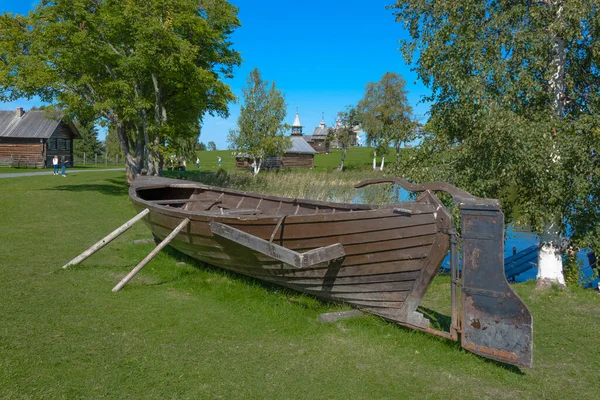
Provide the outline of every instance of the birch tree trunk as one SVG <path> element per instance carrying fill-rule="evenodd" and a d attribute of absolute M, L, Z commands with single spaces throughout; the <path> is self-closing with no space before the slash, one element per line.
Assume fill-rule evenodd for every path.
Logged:
<path fill-rule="evenodd" d="M 376 151 L 374 151 L 373 162 L 373 170 L 376 170 L 377 169 L 376 164 Z"/>
<path fill-rule="evenodd" d="M 255 157 L 253 164 L 253 176 L 255 176 L 259 173 L 261 166 L 261 160 L 259 157 L 258 161 Z"/>
<path fill-rule="evenodd" d="M 550 286 L 554 284 L 561 286 L 565 285 L 563 270 L 562 258 L 558 241 L 558 236 L 552 234 L 554 224 L 548 223 L 545 234 L 553 239 L 540 242 L 540 247 L 538 255 L 538 263 L 537 286 L 542 287 Z M 565 94 L 565 82 L 566 50 L 564 40 L 560 37 L 559 32 L 554 31 L 551 36 L 552 48 L 552 60 L 549 67 L 552 74 L 549 80 L 549 90 L 553 97 L 552 110 L 555 118 L 560 119 L 564 118 Z M 563 0 L 547 0 L 546 4 L 556 13 L 555 21 L 557 26 L 561 26 L 563 17 Z M 552 152 L 548 156 L 555 162 L 559 161 L 560 157 L 555 147 Z"/>
<path fill-rule="evenodd" d="M 345 146 L 342 150 L 342 154 L 341 161 L 340 165 L 338 167 L 338 171 L 342 171 L 344 170 L 344 166 L 346 155 L 347 150 Z"/>
<path fill-rule="evenodd" d="M 383 171 L 384 165 L 385 155 L 383 155 L 382 158 L 380 167 L 380 171 Z"/>

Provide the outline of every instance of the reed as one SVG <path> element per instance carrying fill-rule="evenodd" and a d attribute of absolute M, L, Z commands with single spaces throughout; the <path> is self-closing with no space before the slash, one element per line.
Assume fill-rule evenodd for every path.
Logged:
<path fill-rule="evenodd" d="M 397 197 L 393 190 L 393 185 L 378 185 L 356 190 L 354 185 L 365 179 L 383 177 L 382 173 L 375 171 L 350 171 L 342 173 L 336 172 L 306 171 L 268 171 L 253 177 L 245 171 L 230 170 L 230 171 L 221 170 L 214 173 L 207 172 L 199 173 L 193 171 L 165 174 L 171 177 L 177 177 L 195 181 L 210 185 L 235 189 L 245 191 L 251 191 L 293 198 L 301 198 L 324 201 L 330 201 L 346 203 L 359 203 L 382 204 L 394 202 Z"/>

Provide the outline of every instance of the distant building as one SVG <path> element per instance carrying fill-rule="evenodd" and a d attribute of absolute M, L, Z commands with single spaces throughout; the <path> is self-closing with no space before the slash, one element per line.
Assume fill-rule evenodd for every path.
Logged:
<path fill-rule="evenodd" d="M 312 135 L 308 135 L 304 136 L 306 141 L 313 149 L 319 153 L 329 153 L 330 150 L 329 129 L 326 125 L 324 119 L 324 114 L 319 126 L 314 129 Z"/>
<path fill-rule="evenodd" d="M 283 156 L 282 165 L 283 168 L 314 168 L 314 156 L 318 151 L 313 148 L 307 141 L 302 131 L 303 126 L 300 122 L 298 111 L 297 110 L 292 126 L 291 139 L 292 143 L 291 147 L 287 149 Z"/>
<path fill-rule="evenodd" d="M 48 113 L 44 110 L 26 111 L 19 107 L 14 111 L 0 111 L 0 165 L 20 165 L 41 168 L 52 165 L 52 158 L 56 155 L 61 159 L 64 155 L 73 164 L 73 139 L 80 139 L 80 134 L 72 123 L 64 122 L 60 113 Z"/>

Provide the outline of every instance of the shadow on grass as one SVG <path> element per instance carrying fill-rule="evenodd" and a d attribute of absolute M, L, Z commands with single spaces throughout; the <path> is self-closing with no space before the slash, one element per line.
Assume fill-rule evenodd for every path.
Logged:
<path fill-rule="evenodd" d="M 426 318 L 430 320 L 433 328 L 443 331 L 449 332 L 451 325 L 451 317 L 437 312 L 428 308 L 422 307 L 418 307 L 417 311 L 422 313 Z"/>
<path fill-rule="evenodd" d="M 228 277 L 232 279 L 260 287 L 273 294 L 278 294 L 284 296 L 286 300 L 291 302 L 300 307 L 311 310 L 318 310 L 324 308 L 321 306 L 330 306 L 342 304 L 348 305 L 342 302 L 329 301 L 309 294 L 299 292 L 257 279 L 221 268 L 206 264 L 187 255 L 167 245 L 163 252 L 176 260 L 181 261 L 200 269 Z M 423 313 L 432 323 L 433 328 L 448 332 L 451 325 L 451 317 L 444 315 L 425 307 L 419 307 L 418 311 Z M 460 340 L 457 342 L 416 330 L 420 334 L 422 334 L 434 340 L 438 340 L 453 351 L 457 351 L 465 353 L 474 354 L 461 347 Z M 526 375 L 519 367 L 478 356 L 477 357 L 487 363 L 491 363 L 497 367 L 517 375 Z M 388 320 L 382 319 L 387 323 L 406 331 L 415 332 L 415 330 L 398 324 Z M 152 285 L 160 285 L 170 283 L 167 281 L 162 281 Z M 313 299 L 317 301 L 302 301 L 307 298 Z"/>
<path fill-rule="evenodd" d="M 117 179 L 104 180 L 108 183 L 98 184 L 83 184 L 71 185 L 67 184 L 63 185 L 59 185 L 55 187 L 41 190 L 52 191 L 86 192 L 98 192 L 107 195 L 122 196 L 128 194 L 128 187 L 124 181 Z"/>
<path fill-rule="evenodd" d="M 202 262 L 176 250 L 169 245 L 162 250 L 162 252 L 176 260 L 191 265 L 195 268 L 224 276 L 236 281 L 259 287 L 272 294 L 277 294 L 283 296 L 287 300 L 302 308 L 312 310 L 321 309 L 321 306 L 328 306 L 339 305 L 339 302 L 325 300 L 312 295 L 296 291 L 268 282 L 208 264 Z M 318 301 L 312 302 L 303 301 L 303 298 L 310 298 Z M 170 282 L 160 282 L 160 284 L 168 283 Z M 175 279 L 181 279 L 181 276 Z"/>

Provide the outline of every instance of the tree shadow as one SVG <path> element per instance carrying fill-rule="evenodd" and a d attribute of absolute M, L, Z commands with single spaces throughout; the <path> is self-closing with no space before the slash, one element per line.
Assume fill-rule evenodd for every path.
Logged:
<path fill-rule="evenodd" d="M 52 188 L 40 189 L 46 191 L 58 191 L 81 192 L 98 192 L 105 195 L 119 196 L 128 195 L 128 186 L 122 182 L 114 182 L 108 181 L 108 183 L 96 184 L 90 183 L 86 184 L 70 185 L 59 185 Z"/>
<path fill-rule="evenodd" d="M 451 325 L 451 317 L 437 312 L 431 309 L 424 307 L 417 307 L 417 311 L 422 313 L 424 317 L 426 317 L 431 323 L 433 328 L 444 331 L 449 332 Z"/>
<path fill-rule="evenodd" d="M 194 267 L 194 268 L 224 276 L 235 281 L 241 282 L 258 287 L 272 294 L 278 294 L 286 298 L 286 300 L 291 302 L 302 308 L 314 310 L 322 308 L 318 304 L 328 307 L 338 305 L 342 303 L 321 298 L 305 293 L 300 292 L 272 283 L 268 282 L 243 274 L 208 264 L 189 256 L 170 246 L 167 246 L 161 251 L 175 260 L 184 262 Z M 315 302 L 308 302 L 302 299 L 307 298 L 318 300 Z"/>

